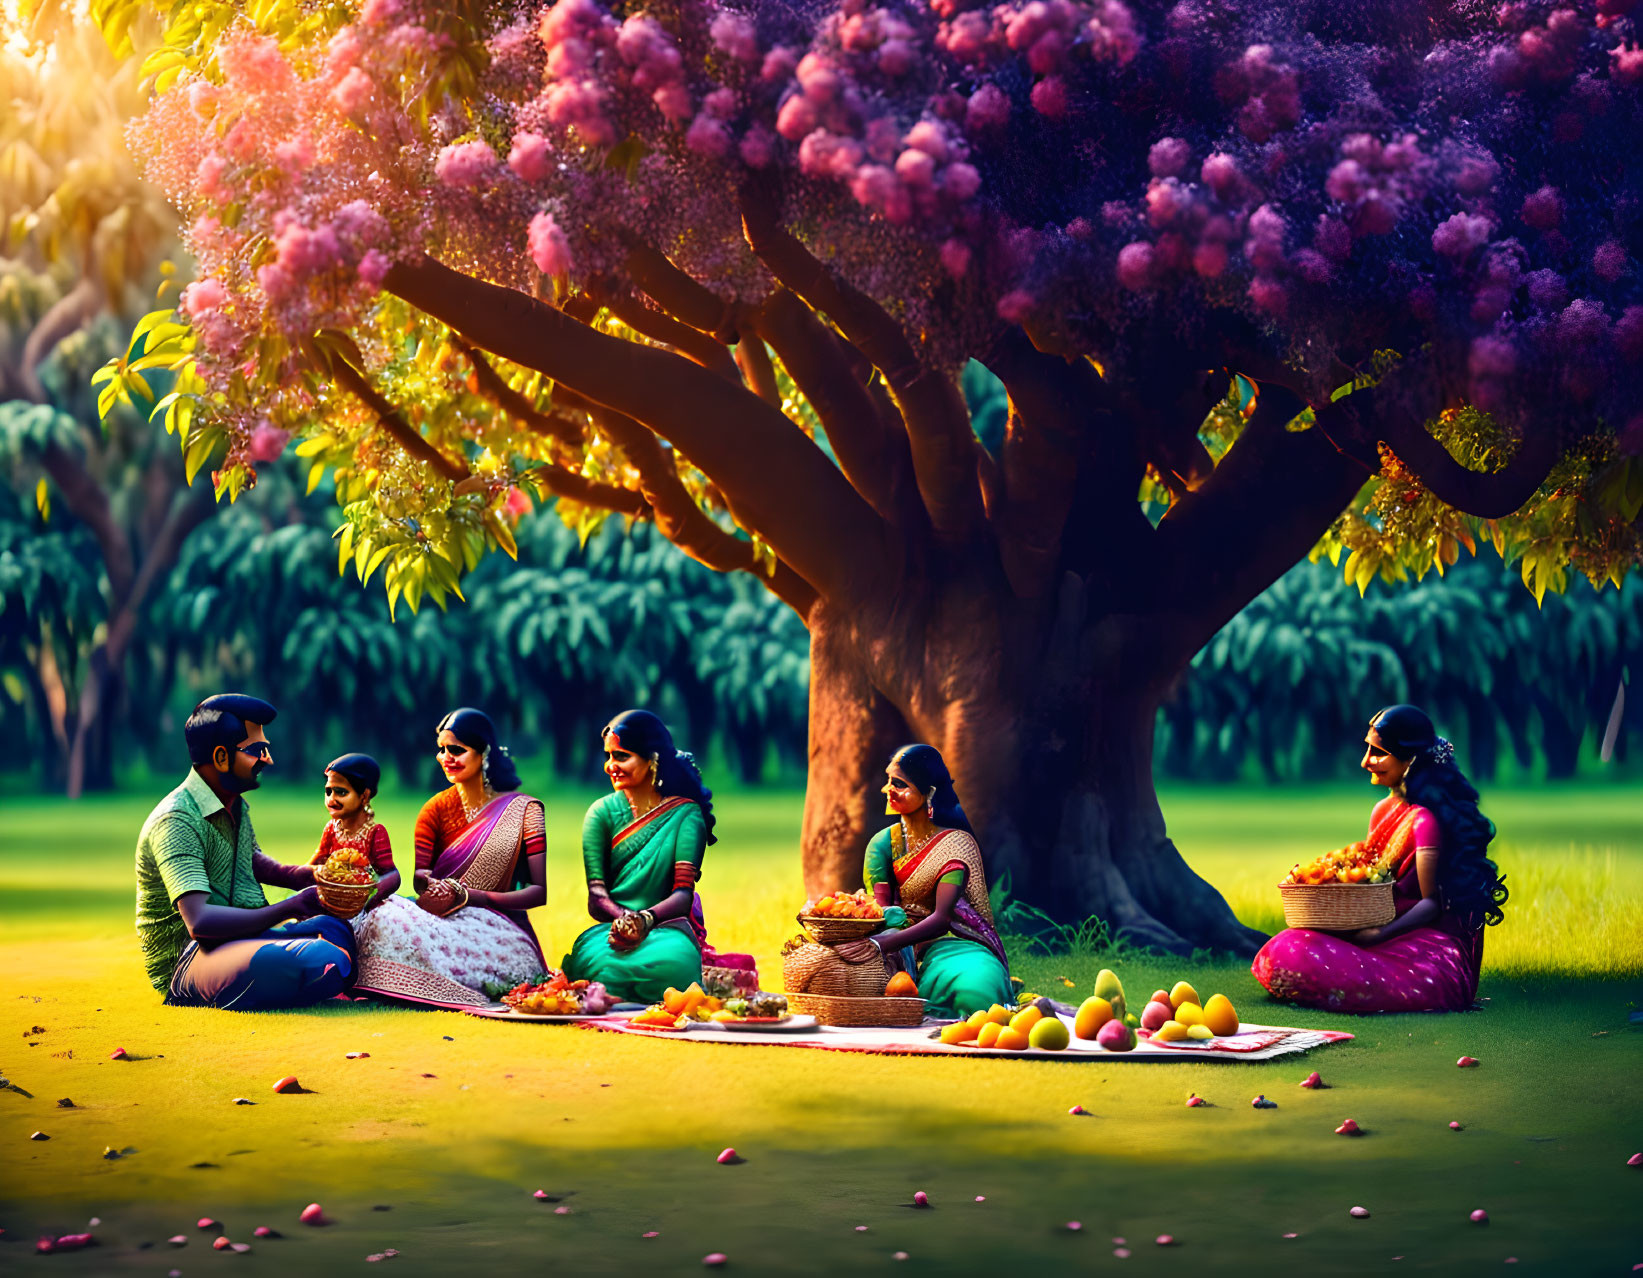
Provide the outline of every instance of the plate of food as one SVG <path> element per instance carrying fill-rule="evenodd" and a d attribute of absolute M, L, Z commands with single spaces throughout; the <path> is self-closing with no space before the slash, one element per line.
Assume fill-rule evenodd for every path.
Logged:
<path fill-rule="evenodd" d="M 745 1018 L 715 1022 L 716 1027 L 737 1032 L 801 1032 L 818 1028 L 819 1023 L 813 1015 L 790 1015 L 774 1018 Z"/>
<path fill-rule="evenodd" d="M 733 998 L 725 1001 L 724 1006 L 710 1015 L 708 1019 L 711 1025 L 729 1030 L 745 1032 L 805 1030 L 815 1028 L 818 1023 L 814 1017 L 791 1015 L 785 996 L 760 992 L 744 998 Z"/>
<path fill-rule="evenodd" d="M 535 1013 L 523 1012 L 503 1004 L 493 1004 L 479 1007 L 470 1007 L 463 1010 L 472 1015 L 500 1020 L 544 1022 L 548 1023 L 578 1022 L 598 1019 L 607 1014 L 601 1013 Z"/>
<path fill-rule="evenodd" d="M 586 1020 L 605 1015 L 612 1009 L 616 1001 L 599 982 L 571 981 L 559 970 L 552 969 L 534 979 L 523 981 L 500 995 L 499 1002 L 485 1007 L 467 1009 L 471 1014 L 499 1019 L 556 1022 Z"/>

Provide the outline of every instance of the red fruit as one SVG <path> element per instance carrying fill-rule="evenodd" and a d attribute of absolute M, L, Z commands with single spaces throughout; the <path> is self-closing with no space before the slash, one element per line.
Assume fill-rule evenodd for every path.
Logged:
<path fill-rule="evenodd" d="M 295 1076 L 283 1076 L 272 1085 L 272 1090 L 278 1093 L 296 1093 L 301 1091 L 300 1084 Z"/>

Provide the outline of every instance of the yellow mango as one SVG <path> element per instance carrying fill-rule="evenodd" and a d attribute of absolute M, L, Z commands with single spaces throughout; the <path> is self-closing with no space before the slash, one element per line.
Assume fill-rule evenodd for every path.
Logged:
<path fill-rule="evenodd" d="M 980 1028 L 976 1042 L 977 1047 L 988 1048 L 994 1047 L 1006 1026 L 996 1021 L 990 1020 Z"/>
<path fill-rule="evenodd" d="M 978 1037 L 981 1027 L 973 1025 L 966 1021 L 961 1021 L 944 1027 L 940 1034 L 940 1042 L 949 1045 L 956 1045 L 966 1043 L 974 1040 Z"/>
<path fill-rule="evenodd" d="M 1017 1013 L 1010 1021 L 1010 1028 L 1017 1030 L 1023 1034 L 1030 1034 L 1032 1029 L 1044 1016 L 1043 1012 L 1037 1005 L 1030 1005 Z"/>
<path fill-rule="evenodd" d="M 1183 980 L 1176 983 L 1169 993 L 1169 1000 L 1173 1008 L 1179 1009 L 1183 1003 L 1201 1004 L 1201 999 L 1191 984 Z"/>
<path fill-rule="evenodd" d="M 1195 1002 L 1184 1002 L 1176 1007 L 1174 1019 L 1185 1025 L 1191 1026 L 1204 1023 L 1204 1015 L 1203 1008 Z"/>
<path fill-rule="evenodd" d="M 980 1009 L 970 1015 L 967 1019 L 967 1023 L 978 1029 L 989 1020 L 987 1009 Z"/>
<path fill-rule="evenodd" d="M 1190 1039 L 1199 1040 L 1205 1040 L 1215 1037 L 1213 1032 L 1206 1024 L 1198 1023 L 1188 1027 L 1187 1034 Z"/>
<path fill-rule="evenodd" d="M 1166 1022 L 1151 1036 L 1156 1040 L 1167 1042 L 1182 1041 L 1188 1037 L 1188 1027 L 1175 1019 Z"/>
<path fill-rule="evenodd" d="M 1114 1009 L 1109 1001 L 1100 997 L 1091 997 L 1082 1003 L 1075 1016 L 1074 1033 L 1081 1040 L 1094 1040 L 1104 1024 L 1113 1019 Z"/>
<path fill-rule="evenodd" d="M 987 1019 L 1002 1026 L 1008 1024 L 1013 1014 L 1010 1010 L 999 1004 L 995 1003 L 988 1009 Z"/>
<path fill-rule="evenodd" d="M 1026 1032 L 1016 1029 L 1013 1025 L 1002 1028 L 995 1045 L 1000 1048 L 1015 1051 L 1025 1050 L 1029 1045 L 1029 1036 Z"/>
<path fill-rule="evenodd" d="M 1204 1023 L 1218 1036 L 1226 1036 L 1236 1034 L 1239 1028 L 1239 1020 L 1234 1006 L 1225 995 L 1216 993 L 1203 1005 Z"/>

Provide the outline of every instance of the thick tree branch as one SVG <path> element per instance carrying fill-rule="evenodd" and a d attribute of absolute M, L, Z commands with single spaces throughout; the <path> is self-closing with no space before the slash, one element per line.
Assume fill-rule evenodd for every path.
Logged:
<path fill-rule="evenodd" d="M 459 346 L 472 365 L 478 391 L 493 403 L 537 433 L 555 438 L 568 445 L 579 447 L 583 442 L 583 434 L 574 421 L 563 414 L 542 412 L 521 393 L 512 388 L 481 353 L 468 343 L 458 342 Z"/>
<path fill-rule="evenodd" d="M 1367 478 L 1360 464 L 1334 447 L 1324 430 L 1288 431 L 1285 424 L 1304 406 L 1300 400 L 1268 390 L 1248 426 L 1206 481 L 1196 490 L 1172 506 L 1153 537 L 1151 564 L 1158 614 L 1164 624 L 1155 638 L 1173 661 L 1186 661 L 1244 606 L 1306 554 Z M 1319 425 L 1339 427 L 1350 413 L 1345 401 L 1318 410 Z"/>
<path fill-rule="evenodd" d="M 746 385 L 759 397 L 777 408 L 781 407 L 781 395 L 775 370 L 763 338 L 752 331 L 753 325 L 743 324 L 740 328 L 740 337 L 734 349 L 734 358 Z"/>
<path fill-rule="evenodd" d="M 604 300 L 613 314 L 628 326 L 651 340 L 672 348 L 698 364 L 737 384 L 741 384 L 741 372 L 729 350 L 714 338 L 659 311 L 648 307 L 635 295 L 614 289 Z"/>
<path fill-rule="evenodd" d="M 845 353 L 845 344 L 792 293 L 784 288 L 777 291 L 761 309 L 756 321 L 758 334 L 777 352 L 794 381 L 820 417 L 839 465 L 857 492 L 888 522 L 898 522 L 897 477 L 908 458 L 905 434 L 885 432 L 867 389 L 856 380 Z"/>
<path fill-rule="evenodd" d="M 1080 457 L 1112 398 L 1107 386 L 1086 361 L 1065 359 L 1038 351 L 1021 331 L 1010 328 L 993 343 L 982 361 L 1004 383 L 1011 405 L 1001 456 L 1003 501 L 993 523 L 999 534 L 1001 559 L 1015 594 L 1021 598 L 1040 598 L 1057 580 L 1062 540 L 1078 480 Z"/>
<path fill-rule="evenodd" d="M 659 531 L 685 554 L 718 572 L 746 571 L 760 578 L 775 593 L 805 618 L 816 599 L 815 591 L 787 565 L 778 563 L 775 574 L 765 574 L 755 558 L 752 544 L 727 533 L 702 510 L 680 480 L 675 461 L 653 433 L 626 415 L 597 406 L 593 411 L 595 419 L 640 473 L 640 490 L 653 511 Z"/>
<path fill-rule="evenodd" d="M 621 486 L 593 481 L 568 468 L 552 465 L 540 465 L 531 472 L 556 496 L 603 509 L 635 519 L 651 518 L 654 513 L 644 494 Z"/>
<path fill-rule="evenodd" d="M 396 264 L 385 281 L 388 290 L 439 319 L 473 343 L 566 384 L 596 402 L 632 417 L 668 440 L 721 487 L 737 509 L 743 510 L 779 555 L 821 593 L 847 596 L 883 585 L 885 542 L 881 524 L 839 471 L 793 423 L 756 396 L 673 353 L 601 333 L 520 292 L 463 275 L 429 258 Z"/>
<path fill-rule="evenodd" d="M 838 278 L 779 223 L 774 212 L 763 199 L 747 194 L 742 201 L 745 236 L 752 250 L 775 277 L 816 311 L 827 315 L 853 344 L 884 373 L 907 430 L 917 485 L 937 533 L 950 540 L 965 540 L 978 534 L 984 521 L 971 427 L 964 399 L 953 378 L 941 370 L 924 368 L 901 328 L 877 302 Z"/>
<path fill-rule="evenodd" d="M 410 454 L 430 465 L 449 480 L 460 481 L 471 473 L 466 465 L 452 460 L 429 443 L 361 373 L 341 358 L 331 360 L 330 371 L 336 382 L 360 399 L 376 416 L 380 425 Z"/>
<path fill-rule="evenodd" d="M 628 250 L 626 265 L 632 282 L 674 319 L 714 338 L 727 346 L 737 341 L 734 307 L 677 266 L 660 251 L 633 232 L 624 229 L 620 234 Z"/>
<path fill-rule="evenodd" d="M 1516 454 L 1504 469 L 1490 473 L 1474 471 L 1461 464 L 1426 429 L 1418 415 L 1389 396 L 1359 390 L 1350 397 L 1358 411 L 1360 421 L 1369 416 L 1373 423 L 1368 429 L 1378 440 L 1383 441 L 1435 496 L 1449 506 L 1479 518 L 1498 519 L 1510 515 L 1526 504 L 1546 479 L 1563 451 L 1555 424 L 1528 425 Z"/>

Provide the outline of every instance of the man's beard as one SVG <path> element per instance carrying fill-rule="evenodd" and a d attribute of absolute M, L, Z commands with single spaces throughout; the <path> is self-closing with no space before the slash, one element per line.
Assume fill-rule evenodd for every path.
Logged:
<path fill-rule="evenodd" d="M 243 794 L 260 787 L 260 774 L 268 765 L 260 762 L 252 765 L 250 777 L 242 777 L 236 773 L 229 774 L 227 778 L 235 792 Z"/>

